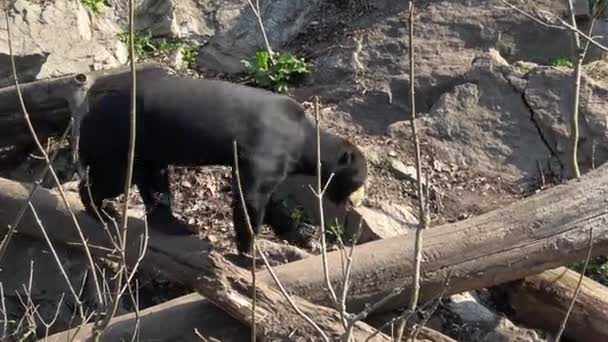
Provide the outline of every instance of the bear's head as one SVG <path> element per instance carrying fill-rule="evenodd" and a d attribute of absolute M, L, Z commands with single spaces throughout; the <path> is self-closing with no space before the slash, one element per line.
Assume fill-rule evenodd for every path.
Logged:
<path fill-rule="evenodd" d="M 367 162 L 365 157 L 361 150 L 347 140 L 342 140 L 339 148 L 337 149 L 333 163 L 332 171 L 334 174 L 326 191 L 326 196 L 330 201 L 339 206 L 345 206 L 349 203 L 354 207 L 360 206 L 365 194 L 365 184 L 367 176 Z M 323 178 L 323 185 L 328 181 L 329 175 Z"/>

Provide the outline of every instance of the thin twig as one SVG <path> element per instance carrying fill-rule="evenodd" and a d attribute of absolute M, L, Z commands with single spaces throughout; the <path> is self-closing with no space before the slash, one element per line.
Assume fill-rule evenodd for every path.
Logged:
<path fill-rule="evenodd" d="M 576 301 L 576 299 L 581 288 L 582 282 L 585 276 L 585 273 L 592 254 L 593 242 L 593 228 L 589 228 L 589 237 L 588 248 L 586 257 L 583 268 L 580 274 L 579 280 L 573 296 L 568 309 L 564 318 L 560 325 L 560 326 L 555 338 L 555 342 L 559 342 L 562 335 L 564 331 L 569 317 Z"/>
<path fill-rule="evenodd" d="M 269 42 L 262 19 L 261 14 L 261 12 L 259 4 L 259 0 L 256 0 L 256 2 L 255 7 L 251 0 L 247 0 L 248 3 L 250 7 L 254 13 L 257 19 L 261 32 L 262 33 L 265 46 L 268 53 L 271 57 L 274 53 Z M 272 62 L 272 57 L 271 60 Z"/>
<path fill-rule="evenodd" d="M 560 30 L 564 30 L 567 29 L 561 26 L 548 23 L 523 10 L 505 0 L 501 0 L 503 3 L 509 7 L 517 12 L 542 25 L 551 28 Z"/>
<path fill-rule="evenodd" d="M 322 171 L 320 137 L 319 103 L 318 96 L 315 96 L 314 105 L 316 133 L 317 173 L 317 185 L 316 194 L 320 218 L 322 259 L 323 270 L 325 282 L 334 306 L 338 310 L 340 310 L 338 299 L 330 280 L 328 268 L 327 253 L 326 232 L 323 203 L 323 197 L 325 190 L 329 184 L 330 178 L 324 190 L 322 184 Z"/>
<path fill-rule="evenodd" d="M 25 203 L 23 204 L 13 222 L 9 227 L 7 232 L 3 238 L 0 244 L 0 263 L 4 256 L 9 243 L 13 235 L 21 221 L 37 190 L 43 181 L 47 174 L 50 168 L 49 165 L 53 163 L 59 153 L 59 149 L 56 149 L 53 154 L 50 158 L 50 164 L 46 164 L 43 170 L 35 177 L 32 189 L 31 189 L 27 199 Z M 68 133 L 69 133 L 73 123 L 73 119 L 71 119 L 67 127 L 61 137 L 59 144 L 61 144 L 67 137 Z"/>
<path fill-rule="evenodd" d="M 110 312 L 106 312 L 106 315 L 101 323 L 95 327 L 95 338 L 98 339 L 102 331 L 107 327 L 117 311 L 122 296 L 128 287 L 122 284 L 126 275 L 126 281 L 128 285 L 135 273 L 135 269 L 129 276 L 127 268 L 126 252 L 128 225 L 128 211 L 130 190 L 133 176 L 134 160 L 136 140 L 136 125 L 137 121 L 136 116 L 136 103 L 137 97 L 135 59 L 135 50 L 134 46 L 135 34 L 134 24 L 135 16 L 134 12 L 135 8 L 134 0 L 129 0 L 129 45 L 131 84 L 131 93 L 129 109 L 129 121 L 130 125 L 129 136 L 129 146 L 124 188 L 123 192 L 124 203 L 122 213 L 122 227 L 121 236 L 119 243 L 121 248 L 119 252 L 122 258 L 122 267 L 119 271 L 115 283 L 115 295 L 112 301 Z M 145 247 L 147 245 L 147 228 L 143 238 Z M 145 250 L 140 253 L 140 261 L 145 254 Z"/>
<path fill-rule="evenodd" d="M 414 265 L 413 283 L 408 310 L 411 314 L 415 312 L 418 301 L 420 289 L 421 266 L 423 242 L 423 233 L 429 224 L 429 217 L 426 209 L 425 200 L 426 197 L 423 189 L 422 172 L 422 166 L 419 137 L 417 133 L 416 124 L 415 87 L 415 78 L 414 31 L 415 7 L 415 0 L 409 1 L 408 23 L 409 29 L 409 38 L 410 86 L 411 120 L 411 127 L 415 150 L 415 158 L 417 178 L 417 186 L 419 213 L 419 224 L 416 230 Z M 404 317 L 398 325 L 396 341 L 401 341 L 407 320 Z M 426 187 L 430 186 L 427 182 Z"/>
<path fill-rule="evenodd" d="M 0 282 L 0 297 L 3 321 L 2 330 L 2 340 L 3 340 L 8 337 L 8 314 L 6 310 L 6 303 L 5 299 L 4 288 L 2 282 Z"/>
<path fill-rule="evenodd" d="M 505 0 L 500 0 L 505 4 L 512 9 L 518 12 L 536 22 L 544 26 L 556 29 L 563 30 L 567 29 L 575 32 L 579 34 L 579 36 L 583 38 L 593 45 L 600 49 L 604 51 L 608 51 L 608 47 L 600 43 L 589 35 L 581 31 L 575 26 L 573 26 L 562 19 L 547 12 L 543 11 L 544 14 L 551 16 L 554 21 L 559 22 L 559 25 L 553 24 L 548 22 L 520 9 L 514 5 L 510 3 Z"/>
<path fill-rule="evenodd" d="M 408 310 L 404 310 L 404 312 L 400 315 L 391 319 L 378 328 L 371 334 L 365 339 L 365 342 L 369 341 L 377 335 L 388 326 L 390 325 L 393 330 L 394 330 L 393 324 L 405 318 L 406 320 L 411 314 Z M 393 292 L 384 298 L 383 301 L 391 299 L 400 294 L 400 291 L 393 290 Z M 394 331 L 391 331 L 391 336 L 394 337 Z M 401 292 L 405 288 L 400 288 Z M 440 295 L 435 298 L 440 298 L 441 294 Z M 424 304 L 421 308 L 424 309 Z M 445 292 L 445 288 L 443 292 L 441 293 Z"/>
<path fill-rule="evenodd" d="M 580 91 L 582 68 L 583 59 L 584 57 L 579 35 L 576 31 L 572 31 L 575 47 L 575 68 L 574 72 L 575 76 L 573 108 L 572 109 L 572 115 L 570 123 L 571 153 L 571 171 L 575 179 L 576 178 L 580 178 L 580 171 L 578 163 L 578 151 L 579 129 L 578 123 L 579 111 Z M 573 27 L 577 27 L 574 10 L 573 0 L 567 0 L 570 19 Z"/>
<path fill-rule="evenodd" d="M 299 315 L 316 330 L 322 337 L 324 341 L 329 342 L 329 338 L 321 328 L 297 306 L 280 281 L 269 262 L 264 252 L 259 247 L 257 240 L 254 239 L 255 248 L 259 252 L 260 256 L 273 280 L 294 311 Z M 237 143 L 235 139 L 233 142 L 234 166 L 234 175 L 236 178 L 236 182 L 240 203 L 243 209 L 245 218 L 246 225 L 250 233 L 254 237 L 254 232 L 251 223 L 249 215 L 246 208 L 246 204 L 241 184 L 239 169 Z M 255 324 L 254 320 L 251 325 Z"/>
<path fill-rule="evenodd" d="M 361 234 L 362 228 L 362 223 L 363 219 L 360 218 L 358 227 L 353 240 L 348 256 L 346 256 L 346 269 L 343 280 L 343 286 L 340 305 L 340 311 L 341 319 L 343 322 L 347 321 L 347 316 L 348 318 L 348 322 L 346 322 L 346 332 L 342 341 L 347 342 L 351 341 L 354 325 L 357 321 L 357 317 L 349 317 L 346 307 L 346 301 L 349 288 L 350 284 L 349 284 L 352 266 L 353 264 L 353 256 L 356 244 Z M 344 245 L 342 244 L 341 248 L 343 249 Z"/>
<path fill-rule="evenodd" d="M 450 286 L 449 284 L 451 277 L 451 270 L 448 270 L 444 284 L 443 289 L 439 296 L 435 301 L 431 308 L 420 323 L 416 325 L 416 328 L 411 332 L 410 338 L 412 341 L 416 341 L 418 335 L 421 330 L 427 323 L 430 318 L 437 309 L 442 300 Z"/>
<path fill-rule="evenodd" d="M 256 316 L 255 314 L 257 303 L 256 272 L 255 271 L 256 245 L 257 247 L 256 241 L 257 237 L 252 227 L 249 215 L 247 211 L 246 203 L 245 201 L 240 178 L 240 171 L 238 159 L 238 152 L 236 139 L 233 142 L 233 155 L 234 175 L 236 179 L 237 187 L 239 194 L 239 200 L 242 206 L 246 223 L 251 239 L 250 246 L 253 254 L 251 271 L 252 275 L 252 301 L 251 324 L 251 341 L 255 342 L 257 337 L 256 326 Z"/>
<path fill-rule="evenodd" d="M 81 318 L 84 318 L 82 303 L 79 296 L 73 286 L 53 245 L 47 233 L 45 228 L 36 211 L 33 205 L 30 202 L 29 206 L 35 221 L 40 229 L 55 261 L 72 295 L 73 296 Z"/>

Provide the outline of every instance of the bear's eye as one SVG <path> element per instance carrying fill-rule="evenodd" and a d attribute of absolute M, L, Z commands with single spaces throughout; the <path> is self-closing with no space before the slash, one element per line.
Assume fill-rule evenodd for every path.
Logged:
<path fill-rule="evenodd" d="M 347 151 L 348 152 L 344 152 L 339 159 L 338 162 L 341 165 L 346 165 L 350 163 L 352 158 L 352 156 L 351 152 Z"/>

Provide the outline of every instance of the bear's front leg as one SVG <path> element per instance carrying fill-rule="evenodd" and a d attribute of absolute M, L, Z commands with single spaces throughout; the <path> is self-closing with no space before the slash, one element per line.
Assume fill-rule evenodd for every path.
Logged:
<path fill-rule="evenodd" d="M 146 209 L 146 216 L 150 226 L 169 235 L 190 235 L 195 233 L 188 225 L 175 217 L 172 211 L 172 204 L 169 179 L 168 166 L 157 166 L 145 164 L 138 167 L 137 174 L 135 181 Z"/>
<path fill-rule="evenodd" d="M 116 207 L 111 203 L 104 203 L 104 199 L 109 199 L 118 195 L 119 191 L 111 191 L 117 187 L 110 184 L 111 182 L 98 176 L 93 182 L 90 176 L 88 180 L 86 178 L 80 181 L 78 187 L 79 196 L 87 214 L 99 221 L 103 223 L 110 223 L 112 219 L 117 222 L 121 222 L 121 215 Z"/>
<path fill-rule="evenodd" d="M 239 169 L 242 193 L 249 218 L 250 228 L 248 224 L 242 205 L 241 194 L 240 195 L 234 166 L 232 174 L 232 200 L 233 222 L 235 231 L 236 243 L 239 255 L 250 254 L 252 239 L 250 229 L 257 235 L 264 219 L 265 211 L 272 194 L 276 188 L 285 179 L 285 171 L 283 167 L 276 168 L 269 168 L 267 164 L 256 163 L 240 160 L 239 163 Z"/>

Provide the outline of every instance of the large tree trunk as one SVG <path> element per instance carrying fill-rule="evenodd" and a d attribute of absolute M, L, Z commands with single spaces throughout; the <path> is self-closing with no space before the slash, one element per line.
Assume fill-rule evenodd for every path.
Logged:
<path fill-rule="evenodd" d="M 86 87 L 84 94 L 88 93 L 90 100 L 111 88 L 130 86 L 130 69 L 128 65 L 118 68 L 87 73 L 70 75 L 62 77 L 39 80 L 21 84 L 20 87 L 26 107 L 39 137 L 43 141 L 48 137 L 59 134 L 65 129 L 70 117 L 70 102 L 78 91 L 83 90 L 82 85 Z M 19 157 L 28 154 L 22 153 L 32 146 L 33 141 L 22 114 L 15 86 L 0 88 L 0 165 L 13 165 L 19 161 Z M 159 75 L 170 73 L 170 68 L 156 62 L 137 65 L 137 72 L 141 75 L 142 73 Z"/>
<path fill-rule="evenodd" d="M 608 212 L 606 208 L 608 189 L 608 163 L 580 178 L 547 190 L 499 209 L 460 222 L 433 227 L 425 231 L 422 268 L 421 302 L 441 294 L 447 274 L 451 271 L 449 294 L 474 289 L 484 288 L 534 275 L 546 270 L 584 259 L 588 247 L 589 229 L 593 228 L 594 244 L 593 251 L 595 255 L 608 252 Z M 384 311 L 406 306 L 409 300 L 413 269 L 412 262 L 414 255 L 414 235 L 410 234 L 367 243 L 356 247 L 351 274 L 351 289 L 347 304 L 352 313 L 359 311 L 368 303 L 372 303 L 389 294 L 393 289 L 405 286 L 408 290 L 392 300 L 377 311 Z M 288 289 L 313 302 L 325 304 L 329 303 L 324 287 L 321 257 L 316 256 L 275 267 L 276 273 Z M 340 252 L 328 253 L 329 272 L 335 285 L 341 273 Z M 268 281 L 268 274 L 263 273 L 261 279 Z"/>
<path fill-rule="evenodd" d="M 542 329 L 546 331 L 556 332 L 564 318 L 572 299 L 580 278 L 580 274 L 565 267 L 558 267 L 506 285 L 511 306 L 514 312 L 514 318 L 528 326 Z M 608 288 L 587 277 L 584 277 L 572 311 L 567 322 L 563 336 L 578 341 L 608 341 Z"/>

